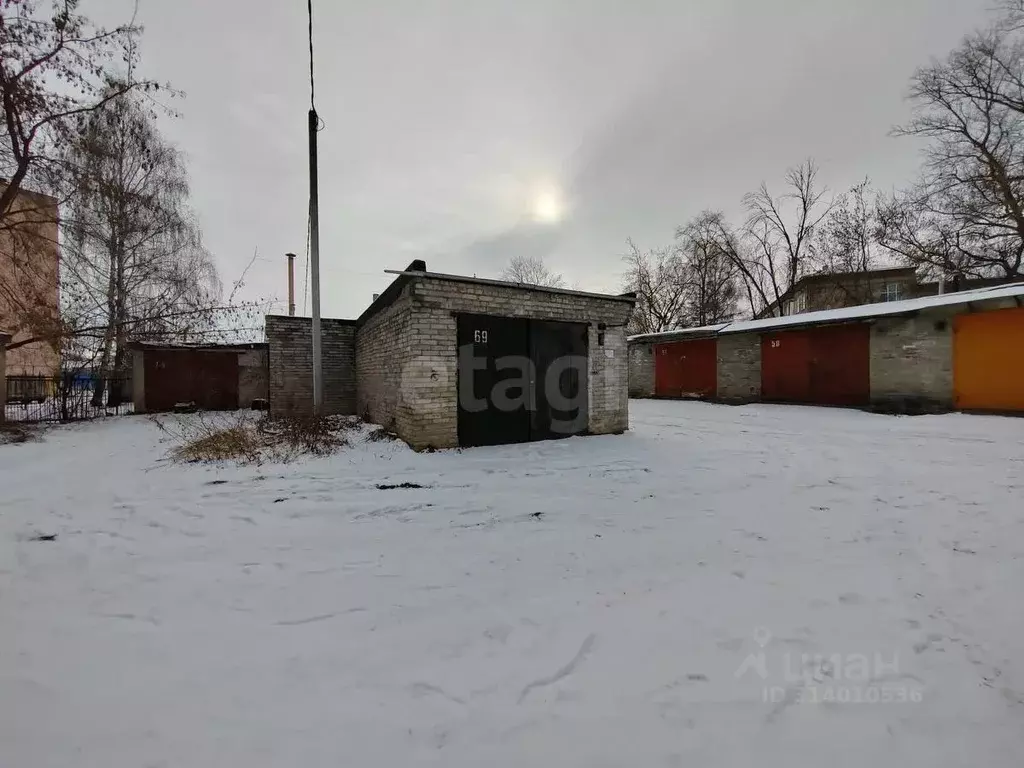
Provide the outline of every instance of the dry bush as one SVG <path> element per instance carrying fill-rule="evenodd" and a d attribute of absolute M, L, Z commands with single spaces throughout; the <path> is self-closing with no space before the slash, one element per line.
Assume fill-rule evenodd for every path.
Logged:
<path fill-rule="evenodd" d="M 399 441 L 400 439 L 395 433 L 381 426 L 377 426 L 370 431 L 366 437 L 366 441 L 371 443 L 382 442 L 390 442 Z"/>
<path fill-rule="evenodd" d="M 257 420 L 256 427 L 264 445 L 272 450 L 277 460 L 288 461 L 303 455 L 325 456 L 333 453 L 348 444 L 344 433 L 358 423 L 341 417 L 321 417 L 305 416 L 273 419 L 265 416 Z"/>
<path fill-rule="evenodd" d="M 265 415 L 257 416 L 249 412 L 240 412 L 233 415 L 200 413 L 163 419 L 153 418 L 160 429 L 170 437 L 172 445 L 169 455 L 172 460 L 190 463 L 221 461 L 231 461 L 241 464 L 261 464 L 267 462 L 289 462 L 308 455 L 323 456 L 336 452 L 347 445 L 346 432 L 359 423 L 340 417 L 299 417 L 271 419 Z"/>
<path fill-rule="evenodd" d="M 16 444 L 29 442 L 38 439 L 37 429 L 31 426 L 14 422 L 0 421 L 0 445 L 7 444 Z"/>

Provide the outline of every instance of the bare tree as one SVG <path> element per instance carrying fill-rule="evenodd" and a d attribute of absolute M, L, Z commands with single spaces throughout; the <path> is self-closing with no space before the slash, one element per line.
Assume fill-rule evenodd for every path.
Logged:
<path fill-rule="evenodd" d="M 811 268 L 816 228 L 832 210 L 833 202 L 826 200 L 827 190 L 817 184 L 818 168 L 813 160 L 809 159 L 786 172 L 786 193 L 776 198 L 763 181 L 758 191 L 746 194 L 743 201 L 748 214 L 744 235 L 749 242 L 749 253 L 736 264 L 745 284 L 752 311 L 756 314 L 774 304 L 781 315 L 784 311 L 782 298 L 798 279 Z"/>
<path fill-rule="evenodd" d="M 984 273 L 963 248 L 963 235 L 951 220 L 927 210 L 927 203 L 919 197 L 916 189 L 895 194 L 880 201 L 877 209 L 876 238 L 878 244 L 901 263 L 918 267 L 923 275 L 939 279 L 949 279 L 959 275 L 967 277 L 983 277 Z"/>
<path fill-rule="evenodd" d="M 916 110 L 912 121 L 894 131 L 896 135 L 918 137 L 928 141 L 921 181 L 916 189 L 903 195 L 899 207 L 888 212 L 885 245 L 908 261 L 934 272 L 945 272 L 952 265 L 969 274 L 1003 276 L 1010 280 L 1021 274 L 1024 246 L 1024 46 L 1014 33 L 997 25 L 988 31 L 970 36 L 945 60 L 919 70 L 911 81 L 910 98 Z"/>
<path fill-rule="evenodd" d="M 685 266 L 678 248 L 673 247 L 642 251 L 631 239 L 627 241 L 629 252 L 623 259 L 628 264 L 624 280 L 624 290 L 635 292 L 637 300 L 629 325 L 629 333 L 655 333 L 675 329 L 687 324 L 686 310 L 687 282 Z"/>
<path fill-rule="evenodd" d="M 17 198 L 23 182 L 36 175 L 44 178 L 47 165 L 58 161 L 60 150 L 81 129 L 84 116 L 133 91 L 150 91 L 160 88 L 155 82 L 130 78 L 114 82 L 111 68 L 115 60 L 131 71 L 136 57 L 134 42 L 142 30 L 131 22 L 109 30 L 96 26 L 78 11 L 79 0 L 55 0 L 49 13 L 40 0 L 4 0 L 0 5 L 0 103 L 6 140 L 0 144 L 0 172 L 8 181 L 0 196 L 0 224 L 6 218 Z"/>
<path fill-rule="evenodd" d="M 89 114 L 80 137 L 68 149 L 67 161 L 75 194 L 67 216 L 63 264 L 65 301 L 70 335 L 95 336 L 101 378 L 112 372 L 125 375 L 128 362 L 127 345 L 129 338 L 181 338 L 209 326 L 212 309 L 220 298 L 220 282 L 188 204 L 189 188 L 182 155 L 157 132 L 152 114 L 135 99 L 123 97 Z M 103 329 L 90 335 L 87 328 Z"/>
<path fill-rule="evenodd" d="M 875 250 L 876 213 L 875 202 L 872 198 L 869 179 L 864 179 L 836 200 L 833 209 L 819 227 L 815 252 L 816 262 L 821 271 L 850 273 L 867 271 L 873 268 L 878 260 Z"/>
<path fill-rule="evenodd" d="M 998 23 L 1000 28 L 1009 31 L 1015 31 L 1024 28 L 1024 0 L 1003 0 L 996 10 L 1001 13 L 1001 17 Z"/>
<path fill-rule="evenodd" d="M 512 258 L 509 264 L 502 273 L 502 279 L 527 285 L 557 288 L 566 287 L 561 274 L 555 273 L 549 270 L 540 257 L 520 255 Z"/>
<path fill-rule="evenodd" d="M 739 297 L 738 270 L 736 264 L 736 245 L 724 222 L 721 212 L 706 211 L 677 230 L 676 238 L 683 261 L 683 272 L 687 289 L 685 294 L 686 316 L 689 325 L 700 326 L 724 322 L 735 316 Z"/>
<path fill-rule="evenodd" d="M 836 199 L 831 211 L 818 228 L 813 262 L 817 272 L 824 275 L 836 275 L 837 279 L 830 286 L 837 300 L 850 305 L 867 303 L 875 299 L 871 276 L 872 271 L 891 265 L 890 253 L 879 244 L 881 197 L 872 190 L 870 180 L 865 178 Z"/>

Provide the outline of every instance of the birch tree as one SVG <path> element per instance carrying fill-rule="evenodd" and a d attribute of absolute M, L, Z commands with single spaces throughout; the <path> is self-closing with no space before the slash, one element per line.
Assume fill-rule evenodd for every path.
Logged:
<path fill-rule="evenodd" d="M 153 115 L 136 99 L 126 98 L 111 102 L 89 115 L 77 140 L 70 146 L 67 159 L 74 193 L 67 215 L 67 235 L 63 259 L 65 293 L 72 334 L 94 336 L 101 377 L 127 373 L 127 343 L 130 338 L 179 338 L 208 325 L 222 288 L 189 205 L 189 183 L 182 155 L 158 133 Z"/>
<path fill-rule="evenodd" d="M 136 41 L 142 30 L 132 22 L 108 29 L 98 26 L 78 11 L 79 0 L 55 0 L 51 4 L 35 0 L 0 0 L 0 106 L 4 131 L 0 149 L 0 174 L 8 180 L 0 195 L 0 227 L 7 218 L 25 180 L 34 180 L 41 186 L 49 166 L 60 161 L 62 148 L 80 131 L 85 117 L 107 104 L 119 100 L 131 92 L 151 92 L 160 88 L 154 81 L 118 77 L 115 66 L 131 72 L 137 57 Z"/>

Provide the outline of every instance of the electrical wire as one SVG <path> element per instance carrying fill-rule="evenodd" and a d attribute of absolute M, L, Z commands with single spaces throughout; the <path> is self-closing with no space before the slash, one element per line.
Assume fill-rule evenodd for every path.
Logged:
<path fill-rule="evenodd" d="M 307 0 L 308 18 L 309 65 L 310 79 L 310 109 L 316 120 L 316 132 L 324 131 L 326 125 L 317 112 L 315 105 L 315 87 L 314 64 L 313 16 L 313 7 L 312 0 Z"/>
<path fill-rule="evenodd" d="M 315 114 L 315 90 L 314 67 L 313 21 L 313 9 L 312 0 L 307 0 L 308 10 L 308 27 L 309 49 L 310 60 L 309 64 L 310 72 L 310 103 L 311 109 Z"/>

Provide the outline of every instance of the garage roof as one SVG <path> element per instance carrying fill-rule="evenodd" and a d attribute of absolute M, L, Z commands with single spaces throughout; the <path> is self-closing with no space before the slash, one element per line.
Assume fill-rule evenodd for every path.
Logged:
<path fill-rule="evenodd" d="M 654 333 L 640 334 L 629 337 L 629 341 L 639 341 L 666 342 L 711 336 L 715 335 L 728 326 L 729 322 L 716 324 Z"/>
<path fill-rule="evenodd" d="M 702 335 L 767 331 L 790 327 L 837 323 L 846 321 L 865 320 L 878 317 L 906 315 L 934 308 L 948 307 L 1002 299 L 1014 299 L 1024 304 L 1024 283 L 999 286 L 899 301 L 876 303 L 836 309 L 802 313 L 786 316 L 734 322 L 721 325 L 652 334 L 644 334 L 630 337 L 629 341 L 651 342 L 680 340 L 686 338 L 688 333 Z"/>
<path fill-rule="evenodd" d="M 384 270 L 386 274 L 396 275 L 395 279 L 371 304 L 355 322 L 359 327 L 371 317 L 393 303 L 399 296 L 403 287 L 411 280 L 423 278 L 479 285 L 484 285 L 582 297 L 625 302 L 632 305 L 636 303 L 635 293 L 627 293 L 618 295 L 587 292 L 569 289 L 557 288 L 499 280 L 427 271 L 426 264 L 423 260 L 415 260 L 404 270 Z"/>

